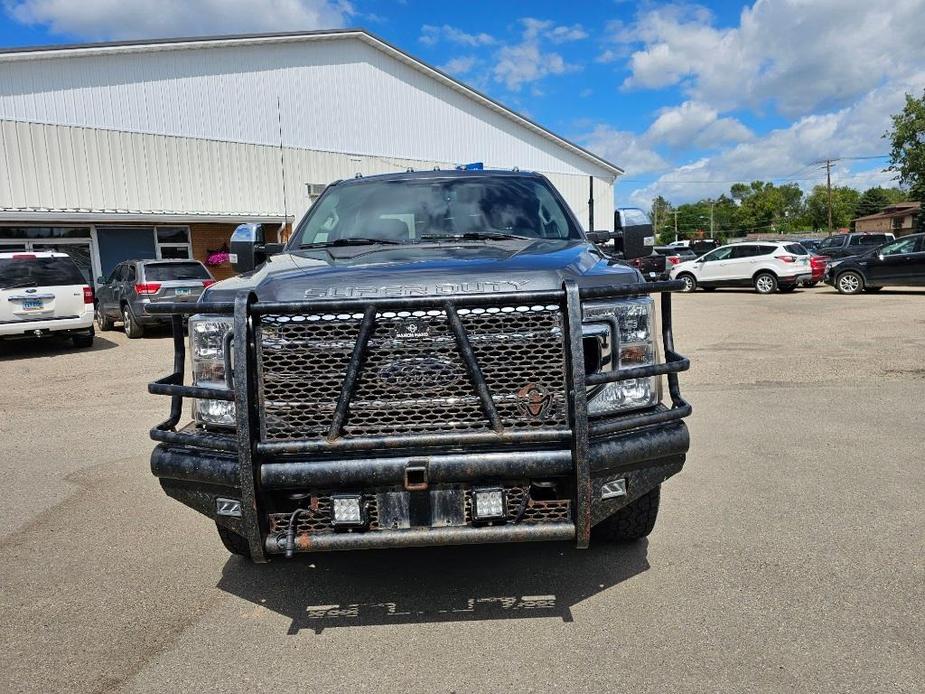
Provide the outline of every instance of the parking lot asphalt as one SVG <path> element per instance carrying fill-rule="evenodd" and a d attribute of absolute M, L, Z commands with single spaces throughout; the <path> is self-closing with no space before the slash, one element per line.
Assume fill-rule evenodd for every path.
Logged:
<path fill-rule="evenodd" d="M 884 291 L 876 295 L 842 296 L 827 287 L 768 297 L 733 290 L 677 296 L 675 343 L 694 363 L 681 388 L 693 404 L 691 451 L 684 471 L 664 485 L 659 523 L 647 541 L 628 546 L 595 545 L 583 552 L 564 544 L 466 547 L 317 555 L 258 567 L 227 555 L 208 520 L 165 496 L 148 470 L 148 427 L 166 416 L 167 399 L 146 394 L 146 383 L 168 372 L 172 347 L 166 334 L 129 342 L 121 332 L 100 333 L 92 351 L 34 342 L 0 346 L 0 544 L 0 692 L 336 691 L 467 692 L 528 691 L 920 691 L 925 680 L 925 451 L 925 291 Z"/>

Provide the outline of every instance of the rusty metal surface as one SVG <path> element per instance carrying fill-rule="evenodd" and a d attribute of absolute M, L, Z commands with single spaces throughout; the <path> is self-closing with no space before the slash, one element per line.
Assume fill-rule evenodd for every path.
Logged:
<path fill-rule="evenodd" d="M 418 528 L 370 533 L 328 533 L 315 536 L 301 535 L 296 538 L 296 551 L 301 552 L 432 546 L 537 541 L 571 541 L 575 535 L 575 524 L 558 522 L 543 524 L 490 526 L 480 527 Z M 279 547 L 275 537 L 268 537 L 265 544 L 266 553 L 271 555 L 282 554 L 284 550 Z"/>

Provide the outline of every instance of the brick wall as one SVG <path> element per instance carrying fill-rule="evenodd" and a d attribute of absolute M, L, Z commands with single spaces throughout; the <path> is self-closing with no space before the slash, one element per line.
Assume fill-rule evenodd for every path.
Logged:
<path fill-rule="evenodd" d="M 236 226 L 235 224 L 190 224 L 192 251 L 195 259 L 205 263 L 209 250 L 220 250 L 223 246 L 227 248 L 230 237 Z M 234 275 L 234 273 L 229 262 L 219 266 L 207 266 L 217 281 L 225 279 Z"/>
<path fill-rule="evenodd" d="M 194 223 L 189 225 L 191 233 L 191 243 L 194 258 L 205 263 L 210 250 L 217 250 L 228 246 L 230 238 L 237 224 L 199 223 Z M 229 262 L 219 266 L 207 266 L 217 280 L 227 279 L 235 274 Z M 276 233 L 272 231 L 265 240 L 269 242 L 277 242 Z M 287 225 L 284 234 L 284 240 L 288 240 L 288 236 L 291 231 L 291 225 Z"/>

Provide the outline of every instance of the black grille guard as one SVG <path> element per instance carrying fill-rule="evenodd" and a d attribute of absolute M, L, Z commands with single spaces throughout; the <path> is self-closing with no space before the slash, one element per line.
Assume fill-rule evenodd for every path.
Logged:
<path fill-rule="evenodd" d="M 296 302 L 260 302 L 253 292 L 241 292 L 233 302 L 161 303 L 148 305 L 147 313 L 171 316 L 174 348 L 173 373 L 148 385 L 149 393 L 171 396 L 170 416 L 150 430 L 151 439 L 165 443 L 236 453 L 240 470 L 242 510 L 249 516 L 255 512 L 260 459 L 279 454 L 359 453 L 387 449 L 450 449 L 468 445 L 563 444 L 570 446 L 576 479 L 575 516 L 581 520 L 576 527 L 578 546 L 586 545 L 590 531 L 591 479 L 589 449 L 591 438 L 677 421 L 691 414 L 692 407 L 682 398 L 677 374 L 689 368 L 689 360 L 674 350 L 670 293 L 684 288 L 677 280 L 579 288 L 573 280 L 566 280 L 560 290 L 453 295 L 311 300 Z M 340 435 L 361 368 L 364 351 L 377 311 L 398 311 L 417 309 L 443 309 L 491 430 L 474 432 L 441 432 L 404 435 L 384 435 L 345 438 Z M 343 382 L 329 434 L 325 438 L 291 441 L 261 441 L 258 432 L 255 328 L 253 318 L 268 314 L 320 311 L 362 313 L 364 317 Z M 492 398 L 456 312 L 457 308 L 500 306 L 511 302 L 557 304 L 564 317 L 568 426 L 554 429 L 505 431 L 500 425 Z M 661 294 L 661 329 L 665 359 L 663 363 L 585 375 L 581 301 L 638 297 L 655 293 Z M 202 313 L 232 316 L 233 370 L 226 362 L 226 375 L 232 373 L 228 388 L 203 388 L 184 384 L 186 351 L 183 316 Z M 659 406 L 650 411 L 598 418 L 588 421 L 587 386 L 662 375 L 667 377 L 671 408 Z M 202 431 L 178 430 L 184 397 L 235 402 L 237 424 L 235 437 Z M 256 535 L 250 538 L 252 549 L 262 540 Z"/>

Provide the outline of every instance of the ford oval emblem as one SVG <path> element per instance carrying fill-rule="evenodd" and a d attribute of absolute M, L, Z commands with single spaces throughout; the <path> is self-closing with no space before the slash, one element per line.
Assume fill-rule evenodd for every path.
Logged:
<path fill-rule="evenodd" d="M 440 390 L 458 381 L 460 376 L 459 370 L 452 363 L 433 357 L 419 357 L 398 360 L 391 362 L 380 368 L 377 375 L 379 382 L 389 390 L 416 391 L 431 392 Z"/>

